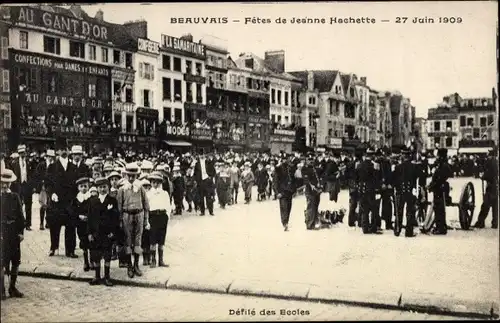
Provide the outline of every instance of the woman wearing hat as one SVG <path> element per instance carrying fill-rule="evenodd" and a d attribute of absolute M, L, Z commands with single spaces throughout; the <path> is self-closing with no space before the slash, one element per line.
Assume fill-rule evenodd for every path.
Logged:
<path fill-rule="evenodd" d="M 23 214 L 21 202 L 19 195 L 10 191 L 10 185 L 18 179 L 10 169 L 1 169 L 0 197 L 1 199 L 1 227 L 2 231 L 1 238 L 2 262 L 1 274 L 2 292 L 2 300 L 6 299 L 6 292 L 4 282 L 4 278 L 5 272 L 10 272 L 10 285 L 8 290 L 11 297 L 20 298 L 24 296 L 16 287 L 16 284 L 21 257 L 21 249 L 20 244 L 23 239 L 25 220 Z"/>

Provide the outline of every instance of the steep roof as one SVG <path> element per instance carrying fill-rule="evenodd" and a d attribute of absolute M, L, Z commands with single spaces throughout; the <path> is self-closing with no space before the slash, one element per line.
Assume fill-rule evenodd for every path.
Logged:
<path fill-rule="evenodd" d="M 347 95 L 349 88 L 351 79 L 351 75 L 347 74 L 342 74 L 340 75 L 341 79 L 341 83 L 343 88 L 344 95 Z"/>
<path fill-rule="evenodd" d="M 320 92 L 330 92 L 335 81 L 340 71 L 334 70 L 312 70 L 310 71 L 298 71 L 288 72 L 292 75 L 303 80 L 303 81 L 307 82 L 308 78 L 308 73 L 311 72 L 313 73 L 314 85 L 314 89 L 316 89 Z"/>

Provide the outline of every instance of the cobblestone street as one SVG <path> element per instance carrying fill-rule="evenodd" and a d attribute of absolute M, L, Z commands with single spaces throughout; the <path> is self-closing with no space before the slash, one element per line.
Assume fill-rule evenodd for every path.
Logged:
<path fill-rule="evenodd" d="M 35 278 L 21 277 L 19 288 L 28 293 L 24 299 L 9 299 L 2 302 L 2 310 L 1 321 L 6 322 L 27 322 L 130 321 L 217 321 L 222 320 L 241 321 L 284 320 L 394 320 L 447 320 L 453 317 L 397 311 L 372 309 L 334 305 L 238 296 L 220 295 L 117 286 L 110 288 L 99 286 L 89 287 L 87 283 Z M 280 309 L 294 311 L 298 310 L 310 314 L 280 315 Z M 240 311 L 246 309 L 250 315 L 229 315 L 230 310 Z M 260 311 L 264 310 L 275 311 L 277 315 L 260 315 Z M 253 309 L 255 314 L 251 315 Z"/>

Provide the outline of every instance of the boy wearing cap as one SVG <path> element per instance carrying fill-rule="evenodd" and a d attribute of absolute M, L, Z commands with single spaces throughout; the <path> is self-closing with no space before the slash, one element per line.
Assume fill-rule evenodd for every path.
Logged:
<path fill-rule="evenodd" d="M 265 200 L 266 194 L 265 194 L 269 179 L 267 171 L 264 169 L 263 164 L 264 163 L 260 162 L 259 161 L 255 176 L 256 178 L 258 192 L 257 201 L 261 201 Z"/>
<path fill-rule="evenodd" d="M 251 163 L 249 162 L 245 162 L 244 167 L 244 169 L 242 173 L 242 177 L 241 181 L 242 185 L 242 188 L 245 194 L 245 204 L 249 204 L 251 200 L 252 190 L 252 188 L 254 184 L 255 178 L 253 173 L 251 170 Z"/>
<path fill-rule="evenodd" d="M 89 283 L 92 285 L 97 285 L 101 283 L 101 260 L 104 260 L 104 272 L 105 276 L 104 283 L 107 286 L 113 286 L 110 277 L 110 265 L 112 253 L 113 241 L 119 229 L 120 223 L 120 219 L 117 200 L 109 195 L 109 181 L 105 178 L 98 178 L 95 182 L 98 192 L 98 196 L 90 198 L 89 203 L 87 226 L 88 237 L 90 244 L 90 257 L 95 270 L 95 278 Z"/>
<path fill-rule="evenodd" d="M 185 184 L 184 178 L 181 175 L 180 171 L 180 167 L 176 164 L 173 169 L 173 196 L 175 207 L 175 215 L 180 215 L 182 214 L 184 194 L 186 189 Z"/>
<path fill-rule="evenodd" d="M 151 225 L 150 232 L 150 257 L 151 255 L 150 267 L 153 268 L 157 265 L 156 251 L 158 248 L 158 266 L 163 267 L 168 266 L 164 264 L 163 254 L 166 234 L 169 217 L 172 212 L 172 208 L 169 197 L 167 192 L 162 189 L 163 175 L 159 172 L 152 172 L 148 177 L 152 187 L 147 193 L 148 200 L 150 205 L 150 221 Z"/>
<path fill-rule="evenodd" d="M 11 297 L 20 298 L 24 296 L 16 287 L 16 283 L 18 274 L 18 269 L 21 259 L 21 248 L 20 244 L 23 239 L 23 233 L 25 225 L 25 220 L 23 214 L 21 201 L 19 195 L 10 191 L 10 185 L 17 180 L 15 173 L 10 170 L 3 168 L 1 171 L 0 193 L 1 205 L 1 210 L 0 214 L 1 220 L 1 240 L 2 262 L 1 274 L 2 294 L 2 300 L 6 300 L 6 292 L 4 282 L 4 276 L 6 272 L 10 272 L 10 285 L 8 290 Z"/>
<path fill-rule="evenodd" d="M 191 166 L 187 168 L 185 179 L 186 187 L 186 192 L 185 197 L 186 201 L 188 204 L 188 208 L 187 212 L 192 212 L 193 209 L 192 206 L 194 203 L 195 212 L 198 209 L 196 197 L 197 188 L 197 184 L 195 179 L 193 175 L 194 171 L 193 166 L 192 168 Z"/>
<path fill-rule="evenodd" d="M 83 250 L 84 264 L 84 271 L 86 272 L 90 270 L 89 253 L 89 245 L 87 229 L 87 214 L 89 206 L 88 202 L 91 196 L 89 190 L 89 177 L 83 177 L 75 181 L 78 189 L 78 194 L 74 199 L 70 207 L 72 212 L 71 219 L 76 223 L 78 238 L 79 236 L 79 247 Z"/>

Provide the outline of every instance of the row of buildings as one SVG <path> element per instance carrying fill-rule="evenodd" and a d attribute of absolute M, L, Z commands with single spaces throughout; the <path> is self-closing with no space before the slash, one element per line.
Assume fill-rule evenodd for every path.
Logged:
<path fill-rule="evenodd" d="M 88 149 L 127 148 L 148 151 L 169 147 L 204 150 L 218 149 L 287 151 L 319 148 L 352 149 L 365 143 L 380 147 L 406 144 L 413 136 L 415 109 L 408 98 L 398 92 L 376 91 L 368 86 L 367 78 L 335 70 L 307 71 L 285 71 L 285 51 L 266 51 L 264 59 L 248 52 L 231 57 L 225 41 L 212 36 L 195 41 L 190 34 L 178 38 L 164 33 L 159 40 L 148 39 L 147 21 L 135 21 L 119 24 L 107 22 L 101 10 L 92 18 L 77 5 L 72 5 L 69 9 L 44 5 L 1 7 L 1 48 L 2 100 L 0 109 L 2 141 L 11 148 L 22 142 L 42 148 L 62 142 L 83 144 Z"/>
<path fill-rule="evenodd" d="M 457 93 L 451 94 L 443 97 L 443 102 L 439 103 L 437 107 L 428 110 L 428 114 L 427 118 L 416 118 L 416 135 L 419 137 L 423 147 L 428 150 L 433 150 L 439 147 L 447 148 L 451 155 L 462 154 L 482 154 L 486 153 L 494 147 L 498 147 L 498 122 L 497 97 L 495 89 L 493 87 L 491 97 L 471 98 L 463 98 Z"/>

